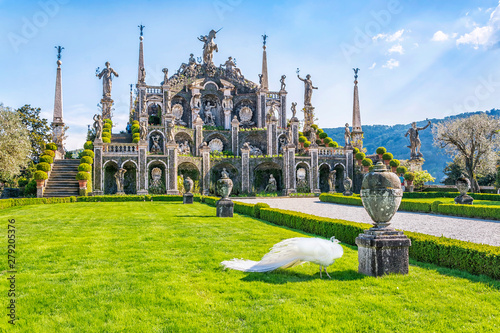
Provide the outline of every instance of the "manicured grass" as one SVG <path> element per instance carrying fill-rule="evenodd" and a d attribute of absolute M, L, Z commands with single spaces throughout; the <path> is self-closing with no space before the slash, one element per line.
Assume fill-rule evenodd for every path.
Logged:
<path fill-rule="evenodd" d="M 338 332 L 451 332 L 491 332 L 500 330 L 500 281 L 412 261 L 409 276 L 366 277 L 357 273 L 357 253 L 354 247 L 344 246 L 344 256 L 328 269 L 333 280 L 319 279 L 318 266 L 311 264 L 264 274 L 222 270 L 220 262 L 234 257 L 258 260 L 278 241 L 305 234 L 236 214 L 234 218 L 215 218 L 215 208 L 201 204 L 185 205 L 167 202 L 76 203 L 14 207 L 0 211 L 0 218 L 4 223 L 4 256 L 0 268 L 3 274 L 0 284 L 0 294 L 7 295 L 6 268 L 6 223 L 9 218 L 16 218 L 16 244 L 18 271 L 16 276 L 18 332 Z M 0 329 L 13 332 L 5 314 L 0 321 Z M 8 299 L 4 295 L 1 306 L 4 310 Z"/>

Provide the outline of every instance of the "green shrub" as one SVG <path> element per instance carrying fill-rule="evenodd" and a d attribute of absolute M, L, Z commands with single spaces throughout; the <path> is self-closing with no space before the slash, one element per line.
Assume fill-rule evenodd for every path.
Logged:
<path fill-rule="evenodd" d="M 48 155 L 52 157 L 53 159 L 55 156 L 55 152 L 52 150 L 45 150 L 43 153 L 43 155 Z"/>
<path fill-rule="evenodd" d="M 353 151 L 354 156 L 358 153 L 360 152 L 358 148 L 356 146 L 355 148 L 354 146 Z"/>
<path fill-rule="evenodd" d="M 427 212 L 425 213 L 431 212 L 431 203 L 429 202 L 408 201 L 402 200 L 398 210 L 406 211 L 421 212 Z"/>
<path fill-rule="evenodd" d="M 93 143 L 90 141 L 86 141 L 84 145 L 84 149 L 93 150 L 94 146 L 93 148 Z"/>
<path fill-rule="evenodd" d="M 304 141 L 304 147 L 306 148 L 310 146 L 311 144 L 311 142 L 310 141 L 306 141 L 305 143 Z"/>
<path fill-rule="evenodd" d="M 407 168 L 404 166 L 401 166 L 397 167 L 397 173 L 400 174 L 405 174 L 407 172 Z"/>
<path fill-rule="evenodd" d="M 376 153 L 380 155 L 382 155 L 387 152 L 387 149 L 384 147 L 379 147 L 376 149 Z"/>
<path fill-rule="evenodd" d="M 470 205 L 448 204 L 440 204 L 438 207 L 438 212 L 442 214 L 457 216 L 461 216 L 475 218 L 493 219 L 500 220 L 500 206 L 490 205 Z"/>
<path fill-rule="evenodd" d="M 263 203 L 258 203 L 254 205 L 253 210 L 253 217 L 258 218 L 260 218 L 261 209 L 265 208 L 269 208 L 271 207 L 267 204 Z"/>
<path fill-rule="evenodd" d="M 112 127 L 112 124 L 108 123 L 104 123 L 103 128 L 103 130 L 111 131 Z"/>
<path fill-rule="evenodd" d="M 49 155 L 42 155 L 39 160 L 39 163 L 45 163 L 43 162 L 50 164 L 54 163 L 53 162 L 53 158 Z"/>
<path fill-rule="evenodd" d="M 299 136 L 299 142 L 301 143 L 305 143 L 307 140 L 308 139 L 304 136 Z"/>
<path fill-rule="evenodd" d="M 443 204 L 443 202 L 438 200 L 434 201 L 433 201 L 431 205 L 431 211 L 437 213 L 439 212 L 439 205 Z M 412 192 L 415 193 L 417 192 Z"/>
<path fill-rule="evenodd" d="M 80 164 L 83 164 L 84 163 L 92 165 L 93 163 L 93 159 L 89 156 L 85 156 L 80 159 Z"/>
<path fill-rule="evenodd" d="M 102 121 L 106 124 L 108 124 L 112 125 L 113 123 L 111 119 L 105 119 Z"/>
<path fill-rule="evenodd" d="M 111 142 L 110 138 L 107 137 L 103 137 L 102 139 L 103 143 L 110 143 Z"/>
<path fill-rule="evenodd" d="M 322 141 L 327 145 L 333 142 L 333 139 L 329 138 L 331 137 L 327 137 Z"/>
<path fill-rule="evenodd" d="M 319 136 L 319 134 L 324 133 L 324 130 L 320 128 L 319 129 L 318 127 L 316 132 Z"/>
<path fill-rule="evenodd" d="M 51 165 L 45 162 L 41 162 L 36 165 L 37 170 L 38 170 L 42 171 L 47 172 L 51 170 Z"/>
<path fill-rule="evenodd" d="M 76 180 L 87 180 L 87 181 L 91 179 L 91 174 L 88 172 L 83 171 L 79 171 L 76 175 Z"/>
<path fill-rule="evenodd" d="M 363 166 L 371 166 L 373 165 L 373 161 L 369 158 L 364 158 L 361 163 L 362 163 Z"/>
<path fill-rule="evenodd" d="M 132 141 L 134 143 L 138 143 L 140 140 L 140 138 L 138 137 L 134 137 Z M 104 143 L 104 140 L 103 141 Z"/>
<path fill-rule="evenodd" d="M 328 134 L 324 132 L 320 132 L 322 133 L 319 133 L 319 137 L 320 139 L 324 139 L 328 137 Z"/>
<path fill-rule="evenodd" d="M 23 177 L 19 177 L 17 181 L 19 187 L 23 187 L 27 185 L 29 182 L 29 180 L 27 178 Z"/>
<path fill-rule="evenodd" d="M 393 159 L 393 155 L 394 154 L 390 153 L 387 152 L 383 154 L 382 159 L 388 161 L 392 160 Z"/>
<path fill-rule="evenodd" d="M 94 152 L 91 150 L 85 149 L 87 150 L 85 150 L 80 153 L 80 157 L 87 156 L 92 157 L 90 158 L 94 158 Z"/>
<path fill-rule="evenodd" d="M 55 143 L 51 142 L 51 143 L 46 144 L 46 150 L 49 150 L 56 151 L 58 147 L 57 146 Z"/>
<path fill-rule="evenodd" d="M 330 148 L 331 147 L 335 148 L 339 147 L 338 143 L 334 141 L 328 144 Z"/>
<path fill-rule="evenodd" d="M 345 196 L 339 193 L 335 194 L 322 193 L 319 197 L 320 201 L 334 203 L 351 205 L 362 206 L 362 202 L 360 197 L 358 196 Z"/>
<path fill-rule="evenodd" d="M 48 176 L 46 172 L 39 170 L 34 173 L 34 179 L 37 180 L 44 180 L 48 179 Z"/>
<path fill-rule="evenodd" d="M 111 138 L 111 134 L 112 133 L 108 132 L 103 131 L 102 134 L 102 138 Z"/>
<path fill-rule="evenodd" d="M 139 121 L 138 120 L 134 120 L 133 122 L 132 120 L 132 125 L 140 125 Z"/>
<path fill-rule="evenodd" d="M 30 198 L 10 199 L 0 200 L 0 209 L 4 209 L 12 207 L 21 206 L 41 204 L 46 204 L 65 203 L 76 202 L 76 197 L 72 196 L 73 197 L 69 197 L 41 198 Z M 36 194 L 36 183 L 34 183 L 35 189 Z"/>
<path fill-rule="evenodd" d="M 36 181 L 37 180 L 33 179 L 28 182 L 24 189 L 24 194 L 25 196 L 29 196 L 36 195 L 37 187 Z M 1 204 L 1 203 L 5 200 L 0 200 L 0 206 Z"/>
<path fill-rule="evenodd" d="M 392 159 L 389 163 L 390 166 L 393 167 L 398 167 L 400 165 L 400 161 L 396 159 Z"/>
<path fill-rule="evenodd" d="M 92 170 L 92 166 L 89 164 L 85 163 L 81 163 L 78 167 L 78 171 L 89 172 Z"/>
<path fill-rule="evenodd" d="M 135 124 L 131 126 L 131 129 L 132 133 L 139 133 L 140 131 L 140 126 L 139 124 Z"/>
<path fill-rule="evenodd" d="M 413 181 L 415 177 L 413 172 L 406 172 L 404 175 L 404 179 L 408 181 Z"/>
<path fill-rule="evenodd" d="M 314 124 L 310 126 L 312 127 L 310 128 L 316 129 L 314 130 L 318 130 L 318 125 Z"/>
<path fill-rule="evenodd" d="M 367 156 L 363 153 L 361 152 L 359 152 L 355 154 L 355 159 L 361 161 Z"/>

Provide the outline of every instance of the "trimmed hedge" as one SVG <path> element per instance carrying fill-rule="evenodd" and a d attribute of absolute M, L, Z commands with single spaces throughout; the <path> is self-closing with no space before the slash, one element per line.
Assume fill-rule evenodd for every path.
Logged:
<path fill-rule="evenodd" d="M 84 149 L 86 149 L 93 150 L 94 148 L 93 143 L 90 141 L 86 141 L 84 145 Z"/>
<path fill-rule="evenodd" d="M 93 163 L 93 159 L 89 156 L 83 156 L 80 160 L 80 164 L 83 164 L 84 163 L 92 165 Z"/>
<path fill-rule="evenodd" d="M 252 204 L 244 203 L 236 201 L 233 201 L 234 205 L 234 211 L 238 213 L 250 216 L 257 218 L 260 218 L 260 213 L 261 209 L 266 208 L 270 208 L 269 204 L 262 203 Z M 202 202 L 204 202 L 211 206 L 215 207 L 217 203 L 220 199 L 219 197 L 206 196 L 202 197 Z"/>
<path fill-rule="evenodd" d="M 52 150 L 47 149 L 47 151 L 46 149 L 43 153 L 43 155 L 48 155 L 52 157 L 53 159 L 55 156 L 55 152 Z"/>
<path fill-rule="evenodd" d="M 329 202 L 334 203 L 351 205 L 362 206 L 362 202 L 360 197 L 358 196 L 344 196 L 341 194 L 333 194 L 321 193 L 319 197 L 320 201 L 325 202 Z"/>
<path fill-rule="evenodd" d="M 44 171 L 39 170 L 34 173 L 34 179 L 37 180 L 44 180 L 48 179 L 48 176 L 46 172 Z"/>
<path fill-rule="evenodd" d="M 85 171 L 79 171 L 76 175 L 76 180 L 84 180 L 88 181 L 91 180 L 92 177 L 90 173 Z"/>
<path fill-rule="evenodd" d="M 140 201 L 158 201 L 183 202 L 183 195 L 103 195 L 101 196 L 86 196 L 78 197 L 78 202 L 117 202 Z M 200 196 L 194 195 L 193 200 L 200 203 Z"/>
<path fill-rule="evenodd" d="M 450 204 L 439 204 L 437 208 L 439 213 L 449 215 L 468 217 L 476 218 L 493 219 L 500 220 L 500 206 L 484 205 L 472 205 Z"/>
<path fill-rule="evenodd" d="M 47 151 L 48 150 L 56 151 L 58 147 L 57 146 L 55 143 L 52 142 L 45 145 Z"/>
<path fill-rule="evenodd" d="M 85 163 L 81 163 L 78 167 L 78 171 L 80 171 L 91 172 L 92 170 L 92 166 L 89 164 Z"/>
<path fill-rule="evenodd" d="M 77 201 L 76 197 L 72 196 L 73 197 L 53 198 L 30 198 L 10 199 L 6 199 L 0 200 L 0 209 L 6 209 L 11 207 L 22 206 L 42 204 L 68 203 Z"/>
<path fill-rule="evenodd" d="M 88 149 L 83 150 L 80 154 L 80 157 L 87 156 L 91 157 L 93 159 L 95 155 L 93 151 Z"/>
<path fill-rule="evenodd" d="M 41 162 L 36 165 L 37 170 L 38 170 L 42 171 L 47 172 L 51 170 L 51 165 L 45 162 Z"/>

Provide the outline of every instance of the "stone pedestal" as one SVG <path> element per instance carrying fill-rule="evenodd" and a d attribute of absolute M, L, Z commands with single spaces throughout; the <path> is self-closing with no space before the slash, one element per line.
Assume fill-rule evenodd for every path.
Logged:
<path fill-rule="evenodd" d="M 36 188 L 36 192 L 37 198 L 43 198 L 44 186 L 38 186 L 37 184 Z"/>
<path fill-rule="evenodd" d="M 388 228 L 386 229 L 371 228 L 358 236 L 355 241 L 358 248 L 358 272 L 365 275 L 378 277 L 389 274 L 408 274 L 409 258 L 408 251 L 412 241 L 406 237 L 403 232 Z"/>
<path fill-rule="evenodd" d="M 472 197 L 466 194 L 462 195 L 456 196 L 454 200 L 456 204 L 465 204 L 472 205 L 474 200 Z"/>
<path fill-rule="evenodd" d="M 218 200 L 216 207 L 216 216 L 219 217 L 233 217 L 234 207 L 234 203 L 229 199 L 223 199 L 225 198 Z"/>
<path fill-rule="evenodd" d="M 422 167 L 424 163 L 424 159 L 420 158 L 416 158 L 408 160 L 408 171 L 412 172 L 421 171 L 422 171 Z"/>
<path fill-rule="evenodd" d="M 193 204 L 193 194 L 191 193 L 185 193 L 183 196 L 183 204 Z"/>

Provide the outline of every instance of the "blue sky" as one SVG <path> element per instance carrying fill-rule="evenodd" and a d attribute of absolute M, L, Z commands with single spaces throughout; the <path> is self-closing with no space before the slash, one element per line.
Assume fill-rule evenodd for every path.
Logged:
<path fill-rule="evenodd" d="M 42 108 L 44 117 L 52 120 L 56 66 L 56 45 L 65 46 L 62 57 L 64 117 L 69 126 L 67 148 L 76 149 L 82 146 L 87 128 L 101 98 L 102 84 L 95 76 L 95 70 L 108 60 L 120 76 L 114 80 L 112 96 L 115 101 L 114 121 L 118 131 L 125 126 L 128 115 L 130 84 L 137 81 L 139 23 L 144 24 L 145 59 L 148 84 L 157 85 L 163 80 L 162 68 L 167 67 L 172 74 L 193 53 L 201 57 L 202 45 L 196 37 L 213 29 L 223 28 L 217 37 L 219 52 L 213 55 L 215 64 L 224 63 L 228 56 L 234 57 L 246 78 L 257 82 L 261 67 L 262 35 L 268 34 L 268 58 L 270 90 L 279 90 L 281 74 L 287 76 L 288 101 L 303 104 L 303 84 L 296 77 L 296 68 L 300 68 L 302 76 L 311 74 L 314 85 L 320 88 L 313 93 L 312 101 L 321 127 L 337 127 L 352 121 L 353 67 L 359 67 L 359 86 L 362 124 L 397 124 L 466 112 L 500 107 L 500 68 L 497 64 L 500 35 L 500 10 L 498 1 L 261 1 L 252 0 L 176 1 L 105 1 L 44 0 L 30 1 L 0 0 L 0 102 L 15 108 L 28 104 Z"/>

